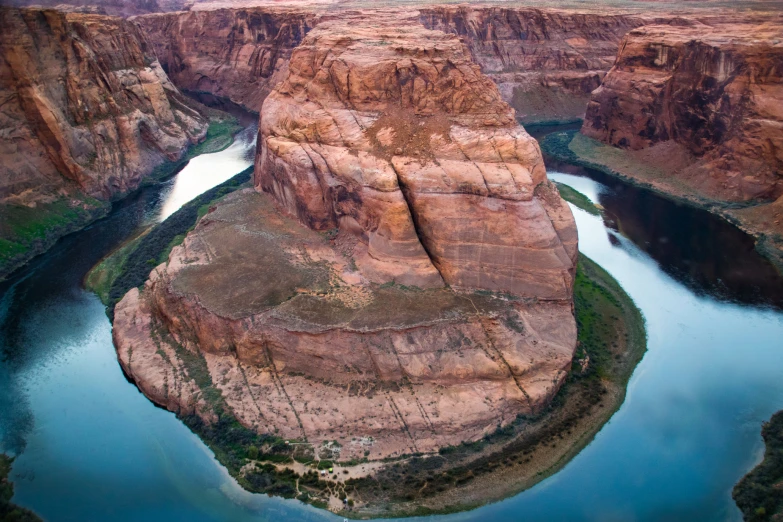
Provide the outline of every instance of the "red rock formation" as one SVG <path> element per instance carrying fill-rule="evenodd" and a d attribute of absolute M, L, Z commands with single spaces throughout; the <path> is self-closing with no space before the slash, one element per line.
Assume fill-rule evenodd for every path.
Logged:
<path fill-rule="evenodd" d="M 315 230 L 341 229 L 357 237 L 356 261 L 382 282 L 394 279 L 404 284 L 428 287 L 446 284 L 548 298 L 569 298 L 576 238 L 571 217 L 547 216 L 547 198 L 534 195 L 535 188 L 546 181 L 545 168 L 536 142 L 514 123 L 514 111 L 502 100 L 495 86 L 480 71 L 458 39 L 438 31 L 425 30 L 411 21 L 404 27 L 368 26 L 345 32 L 342 21 L 324 21 L 293 54 L 288 77 L 265 102 L 259 133 L 260 150 L 256 163 L 256 186 L 275 195 L 288 211 Z M 412 37 L 420 38 L 419 47 L 411 47 Z M 473 227 L 471 223 L 486 223 L 486 227 Z"/>
<path fill-rule="evenodd" d="M 616 146 L 637 150 L 671 140 L 684 147 L 697 158 L 696 163 L 675 173 L 676 177 L 701 195 L 715 200 L 732 201 L 775 198 L 783 194 L 783 38 L 783 23 L 772 20 L 760 25 L 740 24 L 696 25 L 691 27 L 647 26 L 631 31 L 623 42 L 617 61 L 598 90 L 593 93 L 582 132 L 586 135 Z"/>
<path fill-rule="evenodd" d="M 428 452 L 465 440 L 473 440 L 549 402 L 567 374 L 576 342 L 571 293 L 576 255 L 576 228 L 569 209 L 548 181 L 537 144 L 514 120 L 514 114 L 456 37 L 423 28 L 416 20 L 393 13 L 353 13 L 319 24 L 293 53 L 287 78 L 267 97 L 262 110 L 255 180 L 257 189 L 235 193 L 219 203 L 153 273 L 143 291 L 131 290 L 115 309 L 114 338 L 123 368 L 149 397 L 168 408 L 212 418 L 210 402 L 191 385 L 186 353 L 203 357 L 224 401 L 242 423 L 263 432 L 274 428 L 282 437 L 305 439 L 317 448 L 325 440 L 339 440 L 342 459 L 367 455 L 372 459 L 410 452 Z"/>
<path fill-rule="evenodd" d="M 562 120 L 582 117 L 591 92 L 600 85 L 601 80 L 614 61 L 620 40 L 629 30 L 649 22 L 649 18 L 620 14 L 599 14 L 547 9 L 470 6 L 438 6 L 421 8 L 420 20 L 426 27 L 459 35 L 468 46 L 475 61 L 482 66 L 482 71 L 497 83 L 504 100 L 511 104 L 523 121 Z"/>
<path fill-rule="evenodd" d="M 230 9 L 149 15 L 135 18 L 143 28 L 155 49 L 155 53 L 176 85 L 182 89 L 207 92 L 225 97 L 258 113 L 266 96 L 285 75 L 291 52 L 315 23 L 317 17 L 307 10 L 284 8 L 266 8 Z"/>
<path fill-rule="evenodd" d="M 620 40 L 628 30 L 653 21 L 680 23 L 689 23 L 676 17 L 658 18 L 612 14 L 596 14 L 524 8 L 449 6 L 400 9 L 401 16 L 416 17 L 427 28 L 458 35 L 470 48 L 473 59 L 498 86 L 503 99 L 514 107 L 523 121 L 560 120 L 582 117 L 591 91 L 598 87 L 603 76 L 613 63 Z M 285 68 L 293 48 L 297 46 L 306 33 L 322 20 L 339 19 L 342 14 L 306 6 L 283 8 L 267 6 L 142 16 L 137 18 L 156 47 L 156 53 L 174 82 L 181 88 L 208 92 L 224 96 L 253 110 L 259 111 L 264 98 L 285 75 Z"/>
<path fill-rule="evenodd" d="M 143 177 L 164 161 L 179 159 L 189 145 L 204 138 L 207 126 L 204 118 L 188 106 L 153 57 L 139 28 L 134 24 L 121 19 L 95 15 L 69 14 L 53 11 L 1 8 L 0 16 L 0 97 L 3 101 L 0 113 L 0 200 L 30 202 L 75 188 L 104 200 L 137 187 Z"/>

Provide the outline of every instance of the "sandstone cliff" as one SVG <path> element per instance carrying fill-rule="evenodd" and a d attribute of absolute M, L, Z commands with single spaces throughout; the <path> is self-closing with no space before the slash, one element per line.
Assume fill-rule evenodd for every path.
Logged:
<path fill-rule="evenodd" d="M 677 172 L 677 177 L 699 193 L 716 200 L 741 201 L 778 198 L 783 192 L 783 26 L 778 21 L 759 25 L 729 24 L 712 26 L 698 25 L 690 27 L 646 26 L 630 32 L 622 44 L 617 61 L 600 88 L 593 93 L 582 132 L 586 135 L 613 145 L 634 150 L 645 149 L 663 142 L 671 141 L 683 147 L 694 156 L 693 163 Z"/>
<path fill-rule="evenodd" d="M 759 15 L 752 18 L 744 16 L 736 23 L 698 24 L 688 27 L 650 25 L 631 31 L 622 44 L 617 61 L 591 99 L 582 131 L 584 135 L 625 150 L 625 158 L 603 163 L 624 175 L 651 185 L 658 190 L 696 202 L 728 218 L 758 239 L 757 248 L 783 271 L 783 88 L 783 25 L 779 16 Z M 618 154 L 606 154 L 581 136 L 573 142 L 579 142 L 580 154 L 607 159 Z"/>
<path fill-rule="evenodd" d="M 227 98 L 257 113 L 266 96 L 285 75 L 292 51 L 316 22 L 316 15 L 307 10 L 284 8 L 262 8 L 230 9 L 149 15 L 136 18 L 153 44 L 157 57 L 175 84 L 182 89 L 206 92 Z"/>
<path fill-rule="evenodd" d="M 571 12 L 548 9 L 495 7 L 434 6 L 400 9 L 400 16 L 415 17 L 427 28 L 458 35 L 469 48 L 474 61 L 498 85 L 502 98 L 516 109 L 522 121 L 565 120 L 582 117 L 591 91 L 598 87 L 605 73 L 612 66 L 620 40 L 630 29 L 652 22 L 689 23 L 677 17 L 659 18 L 624 15 Z M 153 42 L 158 57 L 174 82 L 181 88 L 224 96 L 258 112 L 265 97 L 285 75 L 285 69 L 292 50 L 318 22 L 341 18 L 343 14 L 311 6 L 281 8 L 267 6 L 142 16 L 137 18 Z"/>
<path fill-rule="evenodd" d="M 578 239 L 571 211 L 548 181 L 537 143 L 514 121 L 514 113 L 455 36 L 423 28 L 414 17 L 379 11 L 372 14 L 356 13 L 320 23 L 293 53 L 287 76 L 267 98 L 262 110 L 254 190 L 234 193 L 212 209 L 163 265 L 154 270 L 143 291 L 131 290 L 115 309 L 114 337 L 122 367 L 151 399 L 181 413 L 195 412 L 208 421 L 216 419 L 209 397 L 200 393 L 188 366 L 191 356 L 202 357 L 227 406 L 246 427 L 308 441 L 317 451 L 325 441 L 338 440 L 340 459 L 367 456 L 372 459 L 414 452 L 425 452 L 480 437 L 522 414 L 537 411 L 551 399 L 569 371 L 577 337 L 571 300 Z"/>
<path fill-rule="evenodd" d="M 6 198 L 30 189 L 41 190 L 41 185 L 61 185 L 64 177 L 90 195 L 106 199 L 135 187 L 143 177 L 164 161 L 179 159 L 188 145 L 203 138 L 207 127 L 204 117 L 186 105 L 182 96 L 170 82 L 149 49 L 145 39 L 136 25 L 120 19 L 95 15 L 65 14 L 56 11 L 1 9 L 0 14 L 0 43 L 3 60 L 0 64 L 0 94 L 5 102 L 0 113 L 2 170 L 0 196 Z"/>
<path fill-rule="evenodd" d="M 46 212 L 46 205 L 59 204 L 66 213 L 78 207 L 84 211 L 86 196 L 107 200 L 137 187 L 143 178 L 164 162 L 179 159 L 189 145 L 204 138 L 207 127 L 206 119 L 188 105 L 184 98 L 168 79 L 153 55 L 137 25 L 118 18 L 43 10 L 2 8 L 0 14 L 0 204 L 4 222 L 0 229 L 5 248 L 9 241 L 22 246 L 0 250 L 0 263 L 25 256 L 24 234 L 16 229 L 14 216 L 38 212 L 40 219 Z M 18 227 L 28 227 L 30 219 L 24 218 Z"/>
<path fill-rule="evenodd" d="M 475 61 L 482 66 L 482 71 L 496 82 L 504 99 L 514 107 L 522 121 L 563 120 L 583 117 L 590 93 L 597 88 L 614 61 L 620 40 L 630 30 L 650 21 L 642 17 L 620 14 L 602 14 L 555 10 L 551 9 L 459 6 L 422 7 L 420 20 L 426 27 L 459 35 L 469 47 Z"/>

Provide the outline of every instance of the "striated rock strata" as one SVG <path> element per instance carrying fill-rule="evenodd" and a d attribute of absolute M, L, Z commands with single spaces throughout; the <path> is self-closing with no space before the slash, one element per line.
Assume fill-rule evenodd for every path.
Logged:
<path fill-rule="evenodd" d="M 647 26 L 631 31 L 623 42 L 617 61 L 600 87 L 593 93 L 582 132 L 588 136 L 622 148 L 641 150 L 672 141 L 693 156 L 691 164 L 675 173 L 676 179 L 705 197 L 723 201 L 771 200 L 783 195 L 783 33 L 783 23 L 771 20 L 759 25 L 742 24 L 696 25 L 691 27 Z"/>
<path fill-rule="evenodd" d="M 427 28 L 458 35 L 469 48 L 473 59 L 498 86 L 502 98 L 512 106 L 523 121 L 564 120 L 582 117 L 590 95 L 613 64 L 621 38 L 631 29 L 650 22 L 687 24 L 691 22 L 677 17 L 645 17 L 633 15 L 573 12 L 551 9 L 454 6 L 442 5 L 417 8 L 401 8 L 399 16 L 415 18 Z M 316 5 L 284 8 L 268 6 L 147 15 L 136 18 L 155 46 L 157 56 L 175 83 L 181 88 L 224 96 L 255 111 L 259 111 L 264 99 L 284 76 L 291 53 L 309 31 L 320 22 L 350 16 L 350 11 L 328 11 Z"/>
<path fill-rule="evenodd" d="M 224 97 L 258 113 L 266 96 L 286 74 L 291 53 L 316 22 L 316 15 L 305 9 L 260 7 L 241 9 L 225 9 L 149 15 L 137 17 L 163 66 L 177 86 L 187 90 L 205 92 Z"/>
<path fill-rule="evenodd" d="M 537 143 L 514 121 L 514 113 L 455 36 L 423 28 L 416 19 L 377 11 L 371 16 L 359 12 L 319 24 L 293 53 L 287 76 L 267 98 L 262 108 L 255 176 L 255 188 L 234 193 L 212 208 L 164 264 L 154 270 L 143 290 L 132 289 L 115 308 L 114 337 L 121 365 L 151 399 L 175 411 L 198 414 L 209 423 L 215 419 L 209 396 L 200 392 L 188 360 L 202 358 L 226 405 L 245 426 L 314 444 L 337 440 L 341 459 L 366 456 L 372 459 L 414 452 L 430 452 L 444 446 L 478 438 L 521 415 L 537 411 L 551 399 L 569 371 L 577 337 L 571 298 L 578 241 L 571 212 L 547 178 Z"/>
<path fill-rule="evenodd" d="M 420 21 L 427 27 L 459 35 L 468 46 L 475 61 L 481 65 L 483 72 L 496 82 L 505 101 L 509 102 L 523 121 L 566 120 L 583 117 L 590 93 L 600 85 L 601 81 L 614 62 L 620 41 L 629 30 L 650 22 L 649 18 L 623 14 L 602 14 L 549 9 L 470 6 L 434 6 L 421 9 Z M 674 17 L 673 22 L 687 23 Z"/>
<path fill-rule="evenodd" d="M 75 189 L 103 200 L 137 187 L 143 177 L 165 161 L 179 159 L 189 145 L 204 138 L 207 126 L 205 119 L 187 104 L 156 61 L 139 28 L 134 24 L 118 18 L 43 10 L 1 8 L 0 13 L 0 108 L 0 201 L 31 204 Z"/>

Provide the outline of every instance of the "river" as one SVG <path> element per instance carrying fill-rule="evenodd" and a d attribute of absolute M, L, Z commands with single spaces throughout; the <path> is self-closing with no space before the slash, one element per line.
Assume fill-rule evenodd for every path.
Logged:
<path fill-rule="evenodd" d="M 605 219 L 574 208 L 582 251 L 607 269 L 633 298 L 646 317 L 650 348 L 632 377 L 625 403 L 590 445 L 557 474 L 518 496 L 468 512 L 428 519 L 441 521 L 486 520 L 706 521 L 742 519 L 729 494 L 735 482 L 762 457 L 761 422 L 783 406 L 783 280 L 755 250 L 751 238 L 705 212 L 678 204 L 592 171 L 549 162 L 550 177 L 574 187 L 605 208 Z M 255 131 L 251 126 L 226 151 L 197 157 L 165 185 L 146 189 L 117 205 L 108 217 L 68 237 L 0 287 L 0 450 L 17 455 L 11 477 L 16 487 L 14 501 L 53 521 L 186 521 L 340 520 L 297 501 L 247 493 L 236 484 L 204 445 L 173 414 L 152 405 L 122 374 L 111 342 L 111 326 L 97 297 L 83 289 L 84 274 L 98 261 L 140 227 L 163 219 L 186 201 L 252 164 Z"/>

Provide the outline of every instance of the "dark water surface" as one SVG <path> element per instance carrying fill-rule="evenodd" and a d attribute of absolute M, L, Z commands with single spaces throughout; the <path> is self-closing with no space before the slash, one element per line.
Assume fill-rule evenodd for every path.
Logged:
<path fill-rule="evenodd" d="M 466 513 L 430 518 L 439 520 L 594 520 L 599 521 L 740 520 L 729 493 L 734 483 L 761 458 L 760 423 L 783 406 L 783 281 L 766 261 L 757 254 L 749 237 L 711 216 L 580 168 L 551 164 L 551 177 L 576 188 L 606 208 L 606 219 L 575 209 L 582 250 L 614 275 L 646 315 L 650 348 L 631 380 L 626 402 L 588 447 L 557 474 L 528 491 L 507 500 Z M 211 453 L 174 415 L 152 405 L 123 377 L 112 346 L 110 325 L 99 300 L 81 287 L 85 272 L 142 224 L 156 221 L 177 206 L 251 164 L 253 129 L 225 152 L 198 157 L 164 188 L 148 189 L 119 205 L 107 219 L 67 238 L 0 289 L 0 450 L 18 454 L 12 475 L 16 485 L 15 502 L 35 510 L 48 520 L 193 521 L 319 520 L 338 518 L 296 502 L 245 493 L 215 460 Z"/>

